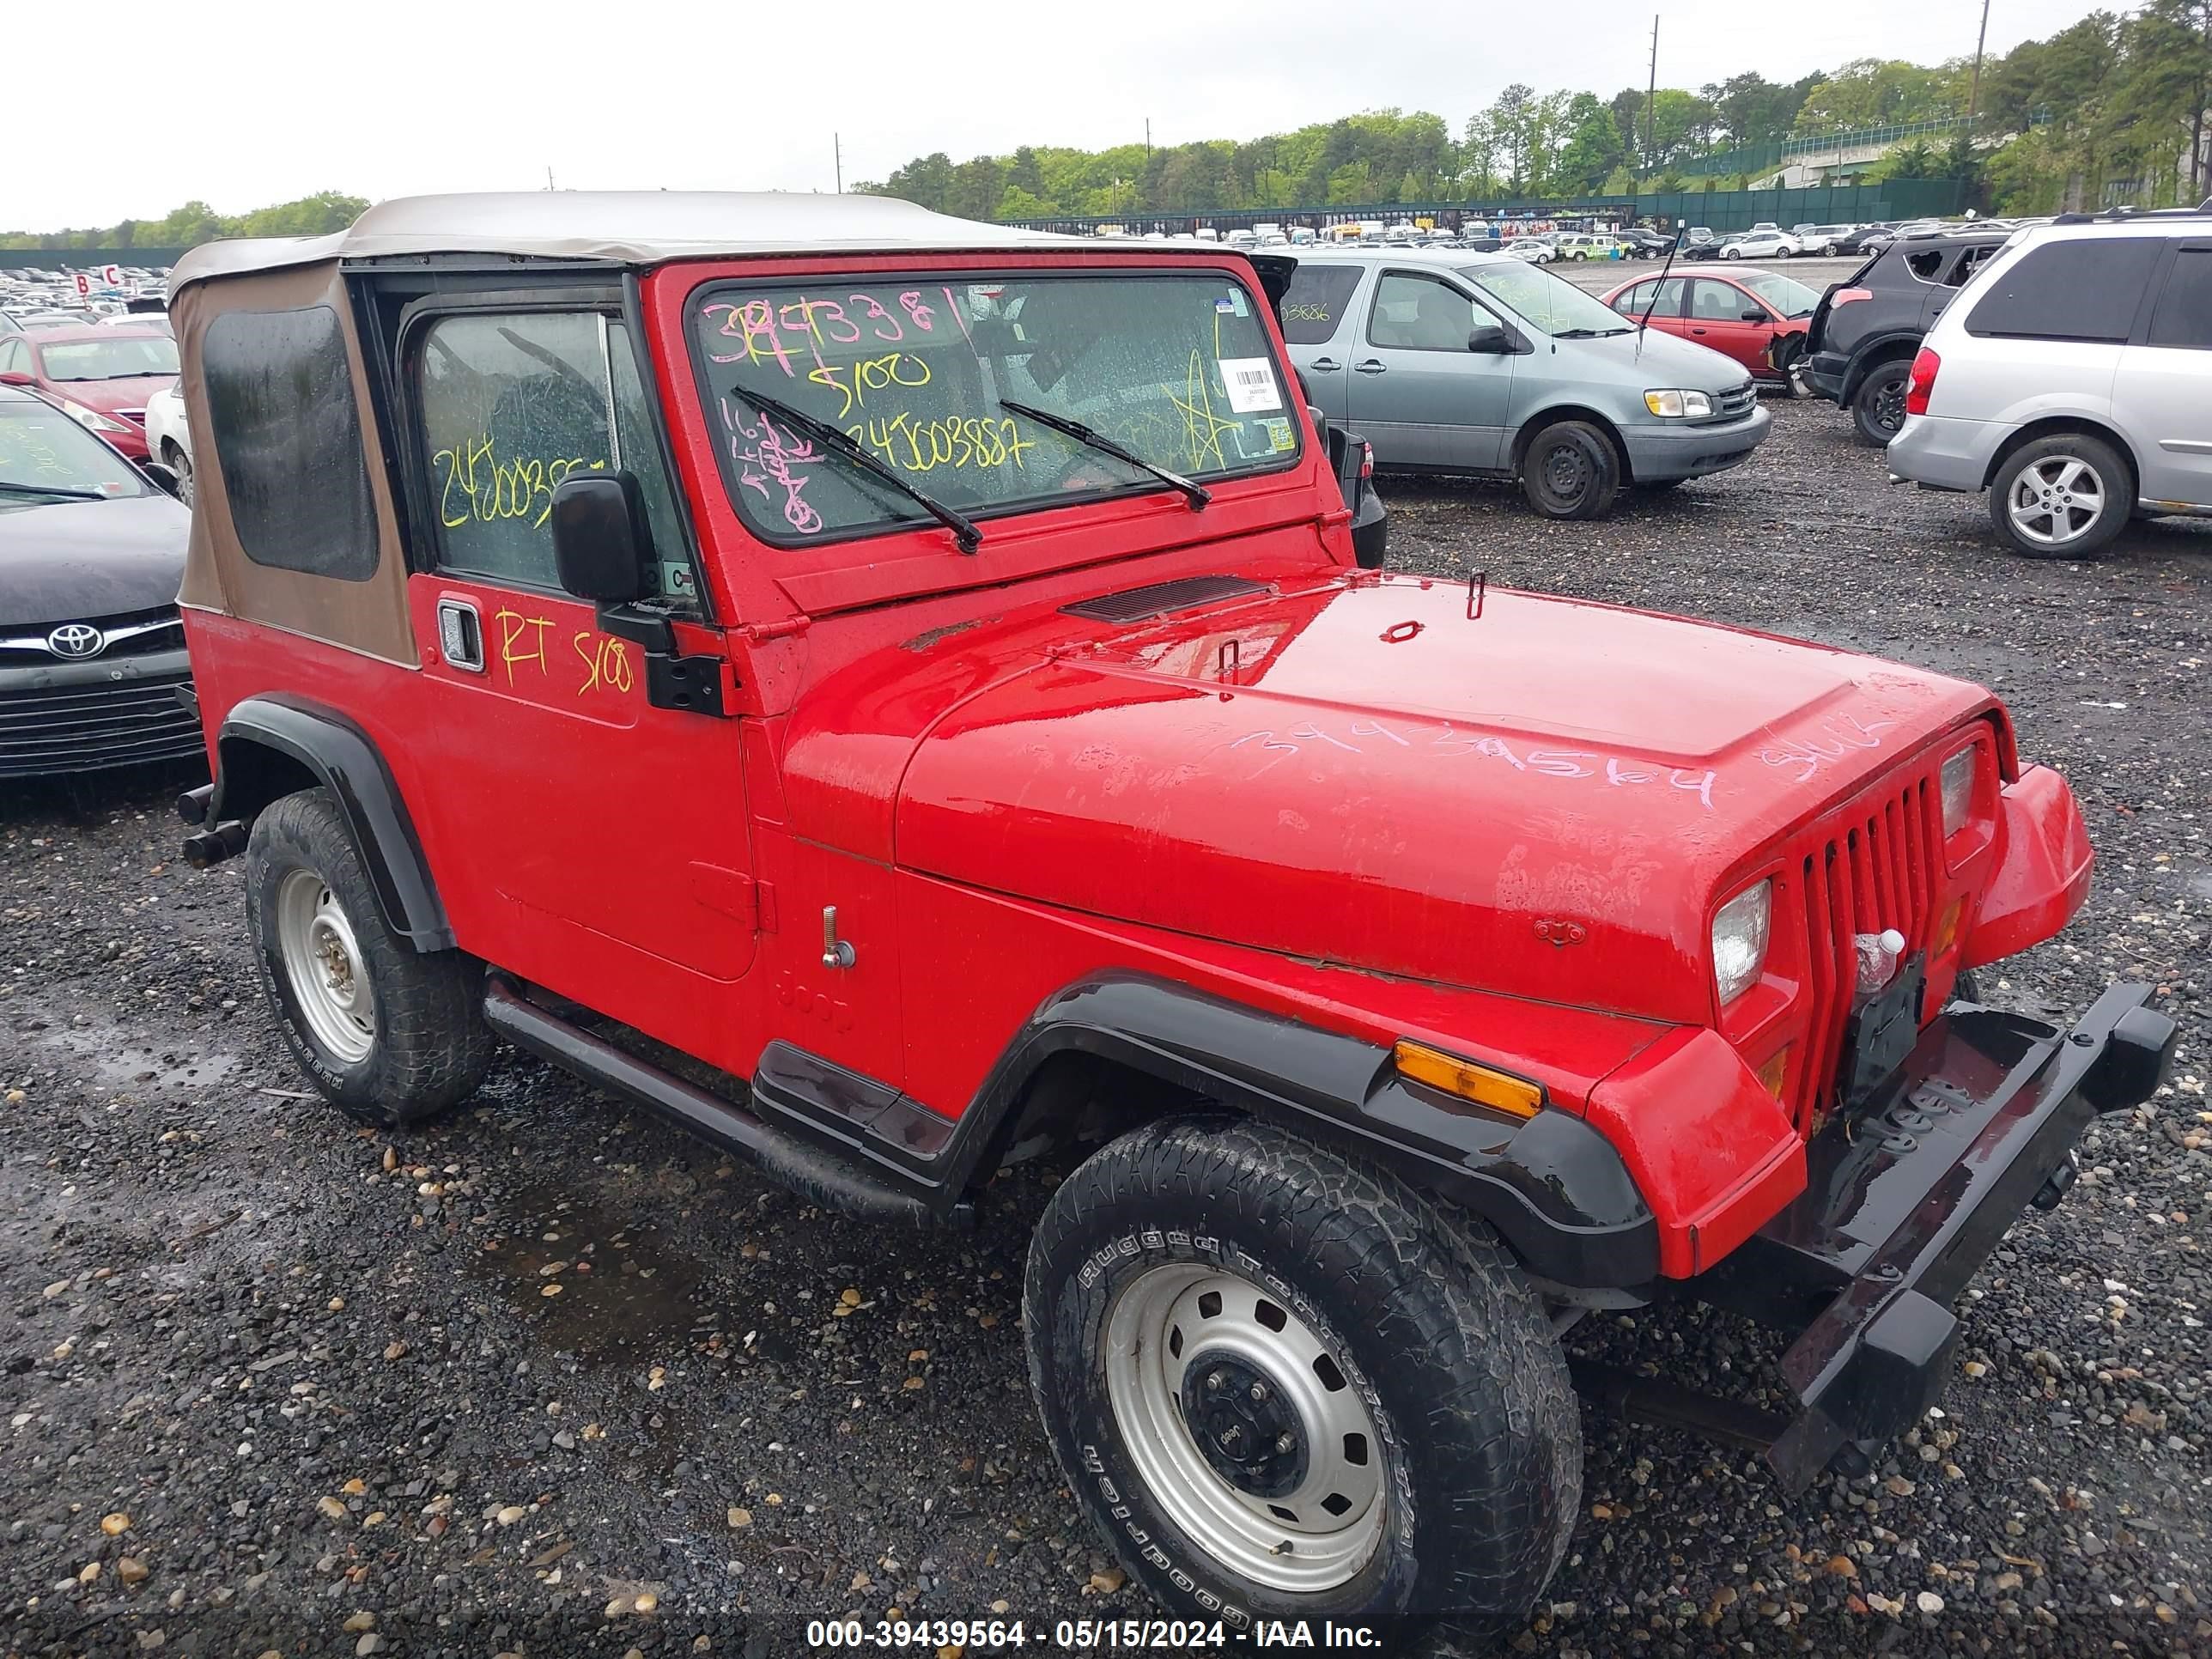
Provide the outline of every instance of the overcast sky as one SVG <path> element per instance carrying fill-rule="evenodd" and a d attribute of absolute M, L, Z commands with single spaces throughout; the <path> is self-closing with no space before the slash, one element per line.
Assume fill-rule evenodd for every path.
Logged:
<path fill-rule="evenodd" d="M 63 4 L 8 21 L 8 126 L 21 142 L 0 175 L 0 229 L 48 229 L 157 216 L 192 197 L 233 213 L 329 187 L 375 198 L 427 191 L 543 187 L 617 188 L 831 189 L 833 131 L 842 135 L 845 179 L 878 179 L 917 153 L 1002 153 L 1024 142 L 1091 147 L 1142 138 L 1146 115 L 1156 143 L 1254 136 L 1370 107 L 1426 108 L 1458 125 L 1512 81 L 1610 94 L 1645 82 L 1651 0 L 1398 0 L 1363 7 L 1305 0 L 1206 5 L 1187 0 L 967 0 L 967 3 L 673 3 L 672 0 L 483 5 L 481 0 L 380 0 L 369 7 L 206 0 L 181 12 L 104 19 Z M 1936 60 L 1972 52 L 1980 0 L 1865 0 L 1765 8 L 1734 0 L 1660 0 L 1660 82 L 1692 88 L 1750 69 L 1780 82 L 1862 55 Z M 1988 41 L 1992 55 L 2075 21 L 2089 0 L 1993 0 Z"/>

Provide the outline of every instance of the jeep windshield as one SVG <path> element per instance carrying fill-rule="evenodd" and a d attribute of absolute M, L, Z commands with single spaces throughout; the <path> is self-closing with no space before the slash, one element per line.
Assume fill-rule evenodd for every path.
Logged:
<path fill-rule="evenodd" d="M 1255 293 L 1224 273 L 1037 274 L 856 284 L 833 280 L 708 285 L 688 301 L 696 366 L 730 495 L 750 530 L 778 546 L 817 545 L 931 522 L 927 508 L 777 416 L 777 402 L 830 425 L 941 504 L 975 520 L 1103 496 L 1175 489 L 1182 481 L 1215 480 L 1279 470 L 1297 462 L 1302 446 L 1295 386 L 1273 355 Z M 1134 462 L 1077 436 L 1079 426 L 1132 453 Z"/>

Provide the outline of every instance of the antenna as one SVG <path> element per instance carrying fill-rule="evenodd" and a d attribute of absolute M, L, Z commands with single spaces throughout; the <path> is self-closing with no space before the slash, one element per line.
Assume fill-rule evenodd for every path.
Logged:
<path fill-rule="evenodd" d="M 1680 246 L 1680 238 L 1686 222 L 1677 219 L 1677 237 L 1670 247 L 1662 271 L 1655 280 L 1651 297 L 1638 325 L 1638 338 L 1632 361 L 1640 361 L 1640 352 L 1650 318 L 1654 312 Z"/>
<path fill-rule="evenodd" d="M 835 170 L 837 193 L 842 195 L 842 149 L 840 135 L 833 131 L 833 164 Z"/>

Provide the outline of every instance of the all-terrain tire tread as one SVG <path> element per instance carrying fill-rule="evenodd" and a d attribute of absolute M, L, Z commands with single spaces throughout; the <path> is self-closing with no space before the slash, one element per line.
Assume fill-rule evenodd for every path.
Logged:
<path fill-rule="evenodd" d="M 1548 1317 L 1517 1265 L 1483 1222 L 1446 1209 L 1383 1169 L 1325 1149 L 1274 1127 L 1232 1117 L 1179 1117 L 1147 1124 L 1097 1152 L 1059 1189 L 1037 1229 L 1024 1288 L 1033 1389 L 1053 1421 L 1048 1344 L 1080 1340 L 1079 1323 L 1055 1305 L 1061 1280 L 1051 1263 L 1070 1237 L 1097 1234 L 1100 1218 L 1127 1206 L 1161 1207 L 1161 1200 L 1200 1199 L 1212 1206 L 1206 1225 L 1226 1235 L 1237 1223 L 1282 1246 L 1301 1266 L 1310 1293 L 1320 1267 L 1347 1304 L 1368 1308 L 1366 1334 L 1392 1353 L 1394 1394 L 1424 1397 L 1423 1420 L 1401 1423 L 1421 1459 L 1425 1509 L 1443 1508 L 1442 1522 L 1426 1534 L 1407 1612 L 1452 1615 L 1455 1627 L 1498 1634 L 1522 1617 L 1563 1558 L 1579 1504 L 1581 1449 L 1579 1414 Z M 1124 1562 L 1142 1578 L 1148 1569 L 1117 1537 Z"/>

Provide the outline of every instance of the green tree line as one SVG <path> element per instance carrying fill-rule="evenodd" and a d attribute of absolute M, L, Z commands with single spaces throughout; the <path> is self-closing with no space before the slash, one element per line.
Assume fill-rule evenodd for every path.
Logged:
<path fill-rule="evenodd" d="M 160 219 L 125 220 L 109 227 L 39 233 L 20 231 L 0 233 L 0 249 L 21 250 L 89 248 L 183 248 L 227 238 L 324 234 L 347 228 L 371 204 L 364 198 L 332 191 L 234 216 L 220 215 L 203 201 L 190 201 Z"/>
<path fill-rule="evenodd" d="M 1905 145 L 1884 159 L 1876 176 L 1966 178 L 1983 205 L 2020 213 L 2101 204 L 2108 195 L 2152 207 L 2212 194 L 2212 0 L 2151 0 L 2130 14 L 2097 10 L 2066 29 L 1984 62 L 1977 87 L 1971 58 L 1930 65 L 1866 58 L 1782 85 L 1750 71 L 1698 88 L 1626 88 L 1612 96 L 1514 83 L 1456 130 L 1435 113 L 1385 108 L 1248 140 L 1206 140 L 1152 148 L 1135 143 L 1098 150 L 1031 145 L 955 163 L 944 151 L 915 158 L 862 191 L 893 195 L 963 217 L 1004 220 L 1559 196 L 1677 189 L 1692 173 L 1713 188 L 1745 187 L 1751 175 L 1712 176 L 1707 158 L 1784 139 L 1976 114 L 1975 142 Z"/>

